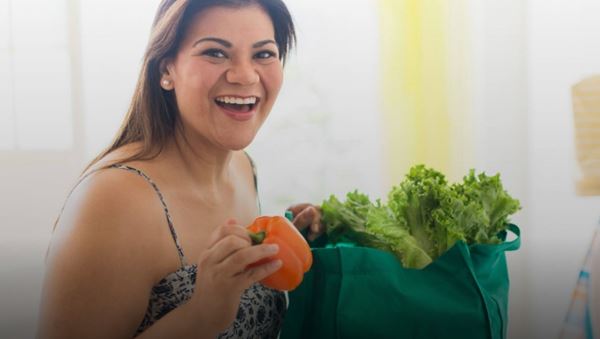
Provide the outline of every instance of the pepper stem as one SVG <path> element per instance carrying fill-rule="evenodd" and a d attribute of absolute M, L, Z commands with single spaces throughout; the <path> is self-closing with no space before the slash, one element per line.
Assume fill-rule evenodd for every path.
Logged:
<path fill-rule="evenodd" d="M 252 243 L 252 245 L 256 245 L 261 244 L 264 240 L 266 236 L 266 231 L 260 231 L 255 233 L 253 232 L 248 231 L 248 233 L 251 239 Z"/>

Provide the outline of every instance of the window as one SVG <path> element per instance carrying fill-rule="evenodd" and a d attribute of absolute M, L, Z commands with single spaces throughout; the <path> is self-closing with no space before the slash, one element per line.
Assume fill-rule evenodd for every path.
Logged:
<path fill-rule="evenodd" d="M 65 0 L 0 0 L 0 150 L 10 151 L 33 150 L 70 150 L 73 145 L 73 122 L 71 104 L 71 73 L 68 32 L 67 4 Z"/>

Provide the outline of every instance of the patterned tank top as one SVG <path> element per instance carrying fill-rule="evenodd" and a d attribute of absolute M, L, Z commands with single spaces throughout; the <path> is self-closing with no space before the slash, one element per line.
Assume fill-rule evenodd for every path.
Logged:
<path fill-rule="evenodd" d="M 181 265 L 179 269 L 165 276 L 152 288 L 144 318 L 138 327 L 135 336 L 140 334 L 154 323 L 174 309 L 186 303 L 191 297 L 194 292 L 196 277 L 198 269 L 196 264 L 189 264 L 179 243 L 171 217 L 164 198 L 157 186 L 147 175 L 140 170 L 126 165 L 118 164 L 110 167 L 132 172 L 144 178 L 154 189 L 163 207 L 167 224 L 177 249 Z M 251 286 L 242 294 L 236 318 L 230 327 L 217 338 L 277 338 L 281 328 L 284 315 L 287 308 L 287 295 L 282 292 L 271 289 L 257 283 Z M 252 165 L 255 187 L 257 187 L 256 171 L 253 161 L 248 157 Z M 257 198 L 258 209 L 260 213 L 260 203 Z"/>

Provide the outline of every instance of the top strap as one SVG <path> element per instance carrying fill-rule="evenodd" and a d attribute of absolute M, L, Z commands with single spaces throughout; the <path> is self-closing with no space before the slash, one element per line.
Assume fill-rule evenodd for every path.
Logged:
<path fill-rule="evenodd" d="M 246 151 L 244 151 L 244 153 L 249 160 L 253 173 L 254 185 L 256 193 L 256 200 L 258 212 L 259 215 L 262 214 L 262 209 L 258 191 L 257 172 L 256 167 L 254 161 Z"/>
<path fill-rule="evenodd" d="M 168 208 L 166 204 L 163 196 L 158 187 L 153 181 L 150 177 L 148 177 L 145 173 L 138 169 L 133 167 L 121 164 L 116 164 L 109 167 L 111 168 L 115 168 L 129 171 L 137 174 L 144 178 L 153 188 L 157 194 L 164 210 L 167 222 L 173 239 L 177 248 L 180 261 L 182 266 L 186 266 L 187 264 L 182 247 L 179 243 L 178 239 Z"/>

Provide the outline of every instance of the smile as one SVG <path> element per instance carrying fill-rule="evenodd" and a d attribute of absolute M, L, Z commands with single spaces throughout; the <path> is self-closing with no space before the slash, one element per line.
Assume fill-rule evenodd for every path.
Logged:
<path fill-rule="evenodd" d="M 224 96 L 219 97 L 215 98 L 215 103 L 219 106 L 226 110 L 241 113 L 247 113 L 252 111 L 261 99 L 255 96 L 246 97 Z"/>

